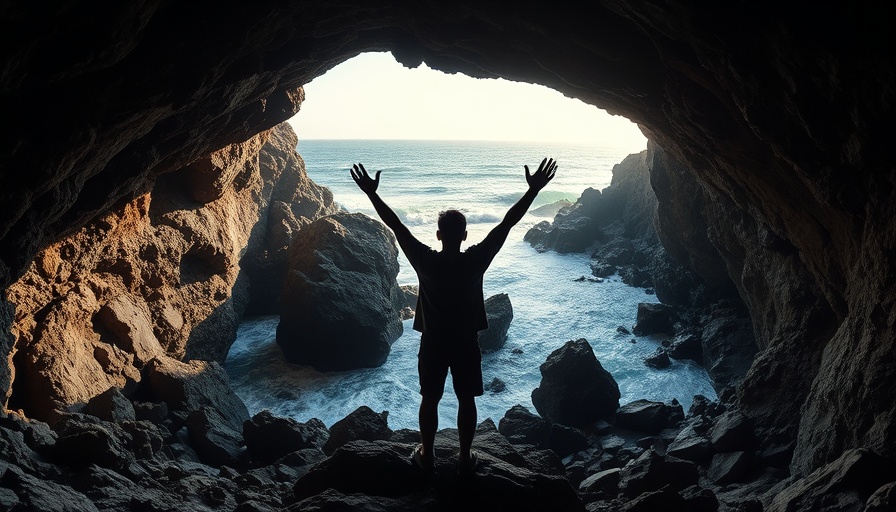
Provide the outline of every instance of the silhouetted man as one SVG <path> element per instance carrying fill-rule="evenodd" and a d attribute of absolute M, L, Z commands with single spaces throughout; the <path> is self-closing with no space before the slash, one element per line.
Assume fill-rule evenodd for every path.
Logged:
<path fill-rule="evenodd" d="M 381 219 L 394 233 L 401 248 L 417 274 L 419 282 L 417 303 L 413 328 L 422 333 L 418 359 L 421 400 L 419 415 L 421 441 L 412 454 L 413 461 L 423 469 L 432 469 L 435 461 L 433 447 L 438 424 L 438 405 L 442 397 L 448 371 L 452 374 L 454 390 L 458 400 L 457 425 L 460 443 L 458 470 L 463 473 L 470 473 L 478 462 L 478 457 L 471 449 L 477 421 L 475 397 L 483 395 L 480 349 L 478 343 L 478 332 L 488 327 L 483 294 L 483 275 L 504 243 L 511 228 L 519 222 L 530 207 L 538 193 L 555 175 L 557 167 L 555 160 L 545 158 L 534 174 L 530 174 L 528 166 L 524 166 L 528 189 L 519 201 L 510 208 L 502 221 L 479 243 L 462 252 L 460 246 L 467 236 L 465 216 L 455 209 L 440 213 L 436 235 L 442 244 L 442 251 L 436 251 L 419 241 L 377 194 L 381 170 L 372 179 L 362 164 L 355 164 L 350 172 L 360 189 L 367 195 Z"/>

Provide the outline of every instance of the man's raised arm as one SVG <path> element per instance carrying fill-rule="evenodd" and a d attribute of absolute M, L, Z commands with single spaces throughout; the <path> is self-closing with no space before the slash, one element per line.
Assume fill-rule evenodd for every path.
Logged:
<path fill-rule="evenodd" d="M 520 221 L 531 206 L 536 196 L 554 177 L 557 169 L 557 162 L 552 159 L 544 158 L 535 174 L 531 174 L 528 166 L 524 165 L 526 178 L 529 188 L 521 198 L 509 209 L 501 223 L 492 230 L 486 238 L 491 239 L 498 244 L 498 246 L 502 245 L 509 233 L 510 229 Z M 494 241 L 493 237 L 501 237 Z"/>
<path fill-rule="evenodd" d="M 380 198 L 376 192 L 379 182 L 381 171 L 377 171 L 374 178 L 370 177 L 363 165 L 359 163 L 354 165 L 350 172 L 352 177 L 358 186 L 368 197 L 383 222 L 387 226 L 394 232 L 399 243 L 404 247 L 406 240 L 415 239 L 408 228 L 401 222 L 399 218 L 389 206 Z"/>

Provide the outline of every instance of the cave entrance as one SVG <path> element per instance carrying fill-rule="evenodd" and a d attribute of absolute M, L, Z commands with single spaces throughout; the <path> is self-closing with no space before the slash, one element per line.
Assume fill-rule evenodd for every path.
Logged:
<path fill-rule="evenodd" d="M 540 382 L 539 367 L 549 353 L 571 340 L 586 338 L 595 346 L 599 358 L 617 373 L 626 398 L 678 399 L 688 405 L 694 394 L 715 395 L 701 367 L 682 362 L 683 379 L 669 371 L 653 379 L 637 379 L 646 370 L 642 357 L 656 348 L 658 339 L 634 343 L 617 329 L 633 325 L 639 302 L 656 302 L 649 290 L 626 285 L 616 276 L 602 282 L 592 277 L 587 250 L 562 255 L 552 250 L 541 254 L 522 238 L 536 223 L 552 219 L 560 206 L 576 201 L 586 188 L 605 189 L 610 183 L 613 167 L 630 154 L 644 151 L 647 142 L 635 124 L 541 86 L 444 74 L 427 68 L 405 69 L 388 54 L 365 54 L 333 69 L 305 86 L 306 98 L 299 114 L 290 121 L 299 139 L 297 148 L 310 178 L 333 191 L 335 201 L 348 210 L 379 218 L 347 173 L 351 163 L 362 162 L 371 171 L 382 170 L 380 194 L 420 240 L 438 249 L 435 223 L 438 211 L 457 207 L 468 217 L 468 245 L 480 241 L 526 189 L 523 164 L 534 170 L 543 157 L 554 157 L 561 163 L 558 175 L 539 195 L 529 214 L 516 226 L 486 275 L 484 286 L 486 298 L 507 293 L 514 312 L 504 347 L 483 356 L 484 381 L 490 389 L 479 403 L 481 420 L 490 416 L 496 423 L 515 403 L 530 404 L 530 393 Z M 409 319 L 383 367 L 324 374 L 284 363 L 271 334 L 277 327 L 277 317 L 250 319 L 232 347 L 226 365 L 231 383 L 252 410 L 263 408 L 304 421 L 316 417 L 331 425 L 361 405 L 390 412 L 389 423 L 394 428 L 416 428 L 417 387 L 416 354 L 419 338 Z M 400 252 L 398 285 L 416 285 L 416 274 Z M 452 425 L 456 404 L 447 392 L 441 410 L 440 424 Z M 255 367 L 265 368 L 264 375 L 250 370 Z"/>

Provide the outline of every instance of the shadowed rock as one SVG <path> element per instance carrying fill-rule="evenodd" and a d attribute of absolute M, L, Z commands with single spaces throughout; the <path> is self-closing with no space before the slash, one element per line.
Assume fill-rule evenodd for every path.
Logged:
<path fill-rule="evenodd" d="M 506 293 L 502 293 L 491 296 L 485 300 L 485 308 L 488 321 L 488 329 L 478 332 L 478 341 L 482 352 L 493 352 L 503 347 L 506 341 L 508 329 L 513 318 L 513 309 L 509 297 Z"/>
<path fill-rule="evenodd" d="M 293 240 L 290 250 L 290 270 L 281 294 L 281 312 L 276 339 L 287 361 L 311 366 L 323 371 L 344 370 L 382 365 L 390 352 L 391 345 L 404 331 L 397 311 L 403 295 L 396 281 L 398 272 L 397 247 L 394 236 L 382 223 L 362 214 L 337 213 L 320 219 L 303 228 Z"/>
<path fill-rule="evenodd" d="M 620 393 L 616 382 L 612 375 L 601 366 L 587 340 L 580 339 L 569 341 L 560 348 L 552 352 L 540 367 L 542 378 L 540 385 L 532 391 L 532 402 L 539 414 L 547 420 L 573 427 L 585 427 L 599 420 L 611 417 L 619 406 Z"/>

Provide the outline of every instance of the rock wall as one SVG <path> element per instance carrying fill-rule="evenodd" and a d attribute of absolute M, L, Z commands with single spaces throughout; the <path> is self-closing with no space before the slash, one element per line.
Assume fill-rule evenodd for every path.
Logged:
<path fill-rule="evenodd" d="M 509 12 L 505 5 L 477 2 L 309 2 L 227 6 L 157 0 L 111 6 L 76 1 L 54 6 L 5 2 L 0 29 L 8 38 L 0 66 L 0 101 L 6 130 L 0 140 L 0 288 L 8 301 L 10 284 L 23 277 L 40 251 L 63 248 L 63 240 L 147 193 L 159 175 L 184 168 L 205 155 L 248 140 L 294 115 L 301 100 L 300 86 L 340 62 L 364 51 L 391 51 L 400 62 L 470 75 L 538 83 L 631 119 L 674 161 L 679 162 L 711 200 L 718 217 L 707 218 L 708 240 L 724 261 L 727 275 L 749 307 L 761 352 L 741 391 L 741 402 L 769 430 L 791 431 L 792 411 L 800 411 L 793 471 L 804 473 L 836 459 L 847 448 L 869 447 L 891 456 L 896 451 L 893 371 L 896 300 L 893 295 L 896 218 L 896 174 L 889 142 L 893 141 L 896 69 L 890 50 L 893 46 L 892 15 L 887 4 L 715 3 L 604 0 L 591 4 L 589 14 L 548 3 L 530 3 Z M 85 278 L 81 293 L 89 303 L 95 284 Z M 133 204 L 136 218 L 153 205 Z M 808 391 L 794 395 L 776 393 L 784 387 Z M 11 318 L 3 312 L 3 331 L 9 330 Z"/>
<path fill-rule="evenodd" d="M 82 404 L 111 387 L 133 390 L 146 363 L 162 354 L 177 358 L 223 361 L 250 299 L 251 278 L 241 272 L 241 262 L 250 240 L 280 228 L 259 223 L 272 205 L 289 201 L 285 211 L 300 210 L 312 217 L 334 207 L 330 193 L 310 183 L 294 156 L 296 137 L 287 123 L 203 157 L 184 169 L 159 177 L 150 191 L 126 202 L 39 253 L 24 275 L 8 288 L 8 298 L 15 307 L 11 356 L 14 380 L 8 407 L 23 408 L 28 415 L 48 419 L 56 408 Z M 269 283 L 259 282 L 254 288 L 270 291 Z"/>

